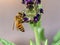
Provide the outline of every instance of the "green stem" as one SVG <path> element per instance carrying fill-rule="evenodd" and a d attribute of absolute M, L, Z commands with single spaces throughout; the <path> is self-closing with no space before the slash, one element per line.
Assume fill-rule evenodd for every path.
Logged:
<path fill-rule="evenodd" d="M 46 38 L 45 45 L 48 45 L 48 40 Z"/>
<path fill-rule="evenodd" d="M 38 29 L 37 31 L 35 26 L 34 31 L 36 43 L 36 45 L 40 45 L 39 35 L 38 34 Z"/>

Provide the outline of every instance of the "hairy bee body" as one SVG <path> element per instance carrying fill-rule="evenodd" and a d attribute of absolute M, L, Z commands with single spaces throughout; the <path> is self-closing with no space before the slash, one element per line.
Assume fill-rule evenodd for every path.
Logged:
<path fill-rule="evenodd" d="M 25 31 L 23 26 L 22 23 L 18 22 L 15 22 L 16 29 L 21 31 L 24 32 Z"/>
<path fill-rule="evenodd" d="M 25 31 L 23 25 L 22 26 L 23 18 L 23 17 L 21 13 L 17 13 L 19 14 L 15 16 L 15 23 L 16 29 L 21 31 L 24 32 Z"/>

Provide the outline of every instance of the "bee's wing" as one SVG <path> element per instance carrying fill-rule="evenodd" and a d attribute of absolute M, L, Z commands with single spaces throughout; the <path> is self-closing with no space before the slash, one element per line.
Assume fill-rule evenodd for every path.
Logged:
<path fill-rule="evenodd" d="M 15 22 L 13 22 L 13 25 L 12 30 L 14 30 Z"/>
<path fill-rule="evenodd" d="M 14 17 L 14 20 L 12 21 L 14 21 L 12 26 L 12 30 L 14 30 L 15 23 L 16 19 L 16 17 Z"/>

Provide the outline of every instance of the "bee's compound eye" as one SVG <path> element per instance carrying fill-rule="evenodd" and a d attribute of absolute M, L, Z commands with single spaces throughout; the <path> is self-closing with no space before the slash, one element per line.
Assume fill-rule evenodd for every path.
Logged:
<path fill-rule="evenodd" d="M 17 13 L 20 15 L 22 15 L 22 13 L 20 12 Z"/>

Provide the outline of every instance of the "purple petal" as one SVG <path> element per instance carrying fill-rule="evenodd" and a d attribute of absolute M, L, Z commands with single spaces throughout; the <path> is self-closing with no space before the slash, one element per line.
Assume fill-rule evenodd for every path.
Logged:
<path fill-rule="evenodd" d="M 41 0 L 36 0 L 36 4 L 37 2 L 38 4 L 41 3 Z"/>
<path fill-rule="evenodd" d="M 24 18 L 24 21 L 27 21 L 28 19 L 29 18 Z"/>

